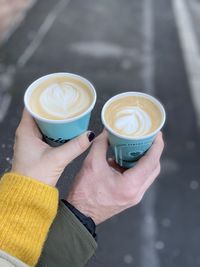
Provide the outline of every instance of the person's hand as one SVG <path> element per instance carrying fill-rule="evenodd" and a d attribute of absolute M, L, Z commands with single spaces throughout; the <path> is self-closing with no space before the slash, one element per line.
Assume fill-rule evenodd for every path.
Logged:
<path fill-rule="evenodd" d="M 89 131 L 59 147 L 54 148 L 42 141 L 42 135 L 39 130 L 33 118 L 29 114 L 26 110 L 24 110 L 21 121 L 16 131 L 15 138 L 14 151 L 13 162 L 11 171 L 19 174 L 31 177 L 40 181 L 47 184 L 54 186 L 57 182 L 65 167 L 74 159 L 86 150 L 90 145 L 93 138 L 94 140 L 94 133 Z"/>
<path fill-rule="evenodd" d="M 84 214 L 92 218 L 96 224 L 98 224 L 117 214 L 126 209 L 139 203 L 147 189 L 148 189 L 160 172 L 160 159 L 164 146 L 161 131 L 157 136 L 151 148 L 138 162 L 133 168 L 126 170 L 117 165 L 113 159 L 106 160 L 106 155 L 108 146 L 107 135 L 105 129 L 104 132 L 96 138 L 88 155 L 84 162 L 82 169 L 76 177 L 75 181 L 66 199 L 70 203 Z"/>

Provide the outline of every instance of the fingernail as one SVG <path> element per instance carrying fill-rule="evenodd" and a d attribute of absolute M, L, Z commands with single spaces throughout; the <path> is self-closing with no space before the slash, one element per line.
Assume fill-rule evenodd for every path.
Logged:
<path fill-rule="evenodd" d="M 92 142 L 95 138 L 95 133 L 91 131 L 89 131 L 87 135 L 89 142 Z"/>

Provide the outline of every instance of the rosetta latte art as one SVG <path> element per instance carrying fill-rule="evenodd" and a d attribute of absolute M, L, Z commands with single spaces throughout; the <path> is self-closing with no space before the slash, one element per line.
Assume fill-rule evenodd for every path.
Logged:
<path fill-rule="evenodd" d="M 116 112 L 114 122 L 114 127 L 118 130 L 122 132 L 123 134 L 127 135 L 142 136 L 148 133 L 152 126 L 152 124 L 150 116 L 145 111 L 138 107 L 132 107 L 126 106 L 128 107 L 123 107 L 123 109 Z"/>
<path fill-rule="evenodd" d="M 68 82 L 64 82 L 62 83 L 53 83 L 43 90 L 40 96 L 39 101 L 41 108 L 47 113 L 52 116 L 57 117 L 63 119 L 69 118 L 81 112 L 89 105 L 90 101 L 88 94 L 78 86 Z"/>

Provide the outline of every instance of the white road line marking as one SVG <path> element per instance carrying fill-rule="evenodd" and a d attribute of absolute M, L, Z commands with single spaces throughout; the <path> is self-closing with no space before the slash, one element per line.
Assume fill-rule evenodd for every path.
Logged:
<path fill-rule="evenodd" d="M 17 63 L 18 67 L 24 67 L 33 55 L 42 42 L 44 38 L 52 26 L 55 21 L 57 17 L 60 13 L 70 2 L 70 0 L 61 0 L 60 2 L 55 4 L 55 6 L 51 12 L 48 15 L 39 29 L 35 37 L 28 47 L 26 48 L 24 52 L 19 58 Z"/>
<path fill-rule="evenodd" d="M 145 195 L 142 207 L 142 215 L 141 234 L 142 239 L 141 256 L 141 266 L 144 267 L 150 266 L 155 267 L 159 267 L 160 263 L 156 248 L 155 246 L 156 242 L 156 238 L 157 226 L 154 207 L 155 207 L 156 197 L 156 189 L 154 185 L 149 192 Z"/>
<path fill-rule="evenodd" d="M 143 47 L 143 71 L 142 75 L 144 86 L 144 90 L 150 93 L 150 94 L 154 94 L 155 93 L 154 82 L 155 71 L 154 52 L 154 39 L 155 39 L 153 15 L 153 0 L 144 0 L 143 15 L 143 23 L 144 21 L 143 27 L 143 31 L 142 31 L 144 36 Z"/>
<path fill-rule="evenodd" d="M 154 185 L 144 198 L 141 209 L 143 216 L 143 220 L 141 223 L 141 236 L 142 240 L 141 255 L 140 259 L 141 261 L 141 267 L 153 266 L 154 267 L 159 267 L 160 265 L 159 257 L 155 248 L 157 227 L 155 215 L 156 190 L 156 189 Z M 143 13 L 143 31 L 144 35 L 143 60 L 143 71 L 142 75 L 144 87 L 144 91 L 152 95 L 155 93 L 155 88 L 154 79 L 155 75 L 154 44 L 155 35 L 154 22 L 154 17 L 153 10 L 154 0 L 144 0 Z"/>
<path fill-rule="evenodd" d="M 186 69 L 188 76 L 191 93 L 194 106 L 197 114 L 198 125 L 200 128 L 200 103 L 199 105 L 200 99 L 200 51 L 198 45 L 198 41 L 194 30 L 194 26 L 192 22 L 191 16 L 187 8 L 186 4 L 184 0 L 173 0 L 172 2 L 177 26 L 184 59 Z"/>
<path fill-rule="evenodd" d="M 88 41 L 84 41 L 82 42 L 77 42 L 73 43 L 69 46 L 69 50 L 76 53 L 76 54 L 79 53 L 80 55 L 93 57 L 96 58 L 106 58 L 108 57 L 119 58 L 123 57 L 134 58 L 137 56 L 137 52 L 133 49 L 125 48 L 114 43 L 109 42 L 97 41 L 90 42 Z"/>
<path fill-rule="evenodd" d="M 3 64 L 1 67 L 0 80 L 0 121 L 1 123 L 4 119 L 6 115 L 10 105 L 11 101 L 11 96 L 9 92 L 7 92 L 13 82 L 13 78 L 15 73 L 15 67 L 11 66 L 10 66 L 6 68 L 5 67 Z"/>
<path fill-rule="evenodd" d="M 3 95 L 0 99 L 0 122 L 2 122 L 4 118 L 5 117 L 11 102 L 11 96 L 7 93 Z"/>

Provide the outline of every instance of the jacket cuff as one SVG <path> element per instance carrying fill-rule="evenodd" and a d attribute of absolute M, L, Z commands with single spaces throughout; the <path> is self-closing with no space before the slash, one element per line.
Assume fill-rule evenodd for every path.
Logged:
<path fill-rule="evenodd" d="M 27 264 L 31 266 L 35 265 L 40 255 L 44 241 L 45 241 L 48 231 L 57 211 L 58 201 L 58 192 L 56 188 L 47 185 L 34 179 L 14 173 L 6 173 L 0 181 L 0 249 L 1 249 L 18 258 Z"/>
<path fill-rule="evenodd" d="M 96 226 L 94 222 L 91 217 L 88 217 L 81 212 L 77 209 L 70 203 L 64 199 L 61 200 L 68 208 L 79 220 L 86 228 L 95 239 L 97 242 L 96 227 Z"/>

